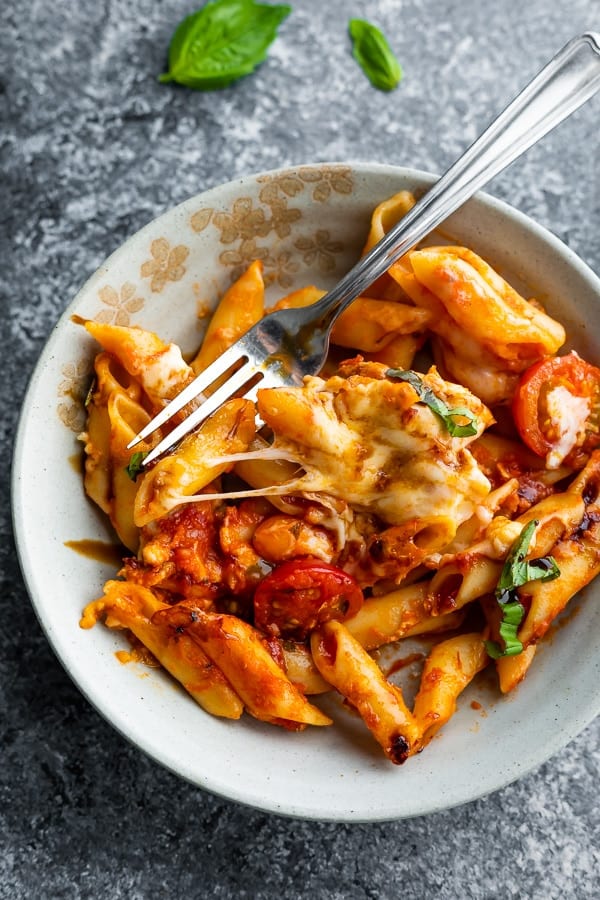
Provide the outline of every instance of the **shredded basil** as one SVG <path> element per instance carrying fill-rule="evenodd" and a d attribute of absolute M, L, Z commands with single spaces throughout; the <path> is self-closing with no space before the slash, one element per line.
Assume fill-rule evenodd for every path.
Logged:
<path fill-rule="evenodd" d="M 291 6 L 262 4 L 251 0 L 212 0 L 199 10 L 186 17 L 175 30 L 169 48 L 169 71 L 159 76 L 159 81 L 164 83 L 174 81 L 191 88 L 202 90 L 220 89 L 249 74 L 266 58 L 268 48 L 275 39 L 278 27 L 291 11 Z"/>
<path fill-rule="evenodd" d="M 523 529 L 520 536 L 513 545 L 504 565 L 496 591 L 496 596 L 537 579 L 545 581 L 554 579 L 560 575 L 560 571 L 553 557 L 549 556 L 526 561 L 525 559 L 534 531 L 538 524 L 538 520 L 531 520 Z"/>
<path fill-rule="evenodd" d="M 131 455 L 128 465 L 124 468 L 130 479 L 135 482 L 138 476 L 143 470 L 143 461 L 148 454 L 148 451 L 136 451 Z"/>
<path fill-rule="evenodd" d="M 419 396 L 419 400 L 425 404 L 442 419 L 451 437 L 465 437 L 477 435 L 477 418 L 470 410 L 464 407 L 449 409 L 443 401 L 429 388 L 425 386 L 421 377 L 413 370 L 387 369 L 386 375 L 400 380 L 409 383 Z"/>
<path fill-rule="evenodd" d="M 527 561 L 525 560 L 533 534 L 539 522 L 533 519 L 523 529 L 519 537 L 513 544 L 503 567 L 495 592 L 495 596 L 502 612 L 499 634 L 504 647 L 494 641 L 486 641 L 485 645 L 489 656 L 495 659 L 506 656 L 517 655 L 523 651 L 523 645 L 517 636 L 525 611 L 515 590 L 519 587 L 534 580 L 548 581 L 557 578 L 561 571 L 552 555 Z"/>
<path fill-rule="evenodd" d="M 382 31 L 371 23 L 365 20 L 354 18 L 349 21 L 349 31 L 353 44 L 353 55 L 373 86 L 383 91 L 390 91 L 396 88 L 402 77 L 402 70 Z"/>
<path fill-rule="evenodd" d="M 84 407 L 87 409 L 90 405 L 92 401 L 93 395 L 96 389 L 96 378 L 95 375 L 92 379 L 85 397 L 84 403 Z"/>

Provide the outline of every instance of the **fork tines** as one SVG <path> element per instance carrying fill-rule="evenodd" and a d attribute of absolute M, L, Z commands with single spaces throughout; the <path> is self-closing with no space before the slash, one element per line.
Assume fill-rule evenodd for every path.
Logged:
<path fill-rule="evenodd" d="M 173 446 L 214 412 L 226 401 L 235 396 L 244 396 L 255 400 L 256 390 L 266 371 L 246 356 L 240 354 L 239 347 L 231 347 L 212 363 L 159 412 L 136 436 L 128 445 L 128 449 L 135 447 L 195 400 L 201 399 L 202 403 L 193 410 L 148 453 L 142 462 L 145 466 Z M 210 396 L 202 398 L 210 387 L 221 380 L 225 375 L 227 379 Z"/>

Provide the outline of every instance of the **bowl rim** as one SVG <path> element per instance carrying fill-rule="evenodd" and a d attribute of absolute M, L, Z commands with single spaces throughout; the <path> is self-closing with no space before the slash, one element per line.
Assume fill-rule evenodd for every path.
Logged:
<path fill-rule="evenodd" d="M 453 808 L 486 796 L 523 777 L 552 757 L 578 735 L 600 712 L 600 693 L 574 716 L 571 710 L 568 727 L 559 719 L 552 740 L 534 746 L 500 777 L 463 797 L 437 802 L 434 798 L 401 812 L 360 816 L 349 807 L 345 814 L 330 815 L 311 806 L 288 805 L 284 807 L 273 799 L 266 803 L 250 792 L 231 791 L 209 779 L 199 779 L 130 734 L 125 723 L 116 721 L 107 702 L 95 692 L 92 679 L 81 678 L 69 664 L 68 642 L 53 627 L 52 617 L 40 599 L 38 579 L 25 532 L 23 517 L 25 479 L 20 478 L 19 468 L 23 453 L 27 420 L 33 396 L 64 326 L 85 296 L 106 273 L 128 250 L 131 244 L 150 232 L 161 219 L 196 208 L 199 202 L 206 203 L 211 194 L 256 182 L 261 176 L 279 175 L 305 169 L 340 167 L 365 176 L 380 174 L 398 179 L 407 178 L 429 186 L 437 180 L 437 176 L 429 172 L 408 167 L 366 162 L 340 161 L 324 162 L 285 166 L 244 175 L 213 186 L 165 210 L 134 232 L 108 256 L 84 282 L 60 315 L 47 337 L 38 359 L 30 375 L 24 396 L 14 440 L 11 468 L 11 513 L 15 545 L 24 583 L 38 621 L 55 655 L 70 678 L 92 707 L 124 738 L 156 762 L 186 781 L 214 795 L 250 808 L 290 818 L 337 822 L 384 822 L 434 813 Z M 478 202 L 527 230 L 562 257 L 600 298 L 600 281 L 589 265 L 547 228 L 507 202 L 480 190 L 467 203 Z"/>

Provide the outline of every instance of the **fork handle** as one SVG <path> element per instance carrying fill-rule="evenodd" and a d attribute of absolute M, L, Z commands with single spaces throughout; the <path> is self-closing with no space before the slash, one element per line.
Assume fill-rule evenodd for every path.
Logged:
<path fill-rule="evenodd" d="M 491 179 L 590 98 L 600 87 L 600 33 L 587 32 L 568 42 L 414 206 L 341 280 L 329 293 L 314 305 L 315 314 L 322 312 L 321 327 L 328 328 L 350 303 L 389 268 L 398 259 L 412 248 Z"/>

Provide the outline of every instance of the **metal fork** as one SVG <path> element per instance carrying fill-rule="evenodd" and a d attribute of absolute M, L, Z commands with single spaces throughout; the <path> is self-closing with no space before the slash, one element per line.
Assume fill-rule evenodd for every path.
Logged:
<path fill-rule="evenodd" d="M 569 41 L 400 221 L 323 298 L 308 307 L 276 311 L 264 317 L 187 386 L 128 445 L 134 447 L 225 376 L 226 380 L 171 431 L 143 460 L 146 465 L 179 441 L 233 396 L 244 396 L 255 401 L 258 388 L 298 385 L 306 375 L 316 374 L 321 368 L 327 355 L 331 329 L 336 319 L 363 291 L 486 183 L 586 101 L 600 88 L 600 33 L 588 32 Z"/>

